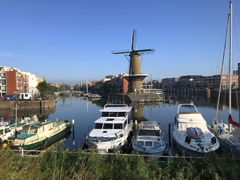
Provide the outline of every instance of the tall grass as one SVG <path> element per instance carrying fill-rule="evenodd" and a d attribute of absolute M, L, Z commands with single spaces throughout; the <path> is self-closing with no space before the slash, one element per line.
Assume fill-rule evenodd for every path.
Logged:
<path fill-rule="evenodd" d="M 102 180 L 110 179 L 117 180 L 119 179 L 124 180 L 140 180 L 151 179 L 155 180 L 160 179 L 234 179 L 240 179 L 240 161 L 227 156 L 223 159 L 218 157 L 216 154 L 212 153 L 208 155 L 203 159 L 190 161 L 185 159 L 179 159 L 163 162 L 158 162 L 154 160 L 145 159 L 139 156 L 130 157 L 130 156 L 113 155 L 109 156 L 105 155 L 99 155 L 95 153 L 86 154 L 85 152 L 80 150 L 73 153 L 66 151 L 61 151 L 57 152 L 49 151 L 38 157 L 23 157 L 8 150 L 0 150 L 0 179 L 6 180 L 30 180 L 34 179 L 43 180 L 66 180 L 70 179 L 79 180 L 87 179 Z"/>

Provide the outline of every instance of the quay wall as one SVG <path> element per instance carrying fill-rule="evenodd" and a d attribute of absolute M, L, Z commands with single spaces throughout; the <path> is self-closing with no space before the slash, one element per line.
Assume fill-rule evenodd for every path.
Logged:
<path fill-rule="evenodd" d="M 0 102 L 0 109 L 16 109 L 16 105 L 17 105 L 17 109 L 30 109 L 41 108 L 45 108 L 56 107 L 56 100 L 33 100 L 29 101 L 25 100 L 26 101 L 12 100 L 3 100 L 1 101 Z"/>
<path fill-rule="evenodd" d="M 144 93 L 140 94 L 128 93 L 129 94 L 121 93 L 117 93 L 115 94 L 109 94 L 109 98 L 108 98 L 111 103 L 111 101 L 115 102 L 120 101 L 118 102 L 123 102 L 123 101 L 127 103 L 136 102 L 158 102 L 162 101 L 162 99 L 159 95 L 152 93 Z"/>

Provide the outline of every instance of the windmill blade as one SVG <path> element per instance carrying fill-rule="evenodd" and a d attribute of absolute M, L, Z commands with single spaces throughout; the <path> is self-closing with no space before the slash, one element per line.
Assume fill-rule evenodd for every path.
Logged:
<path fill-rule="evenodd" d="M 124 54 L 131 53 L 131 51 L 112 51 L 111 55 L 112 54 Z"/>
<path fill-rule="evenodd" d="M 131 48 L 132 52 L 136 47 L 135 48 L 136 42 L 135 41 L 136 31 L 137 30 L 133 29 L 132 36 Z"/>
<path fill-rule="evenodd" d="M 149 51 L 154 52 L 156 50 L 152 49 L 145 49 L 141 50 L 137 50 L 134 52 L 144 52 Z"/>

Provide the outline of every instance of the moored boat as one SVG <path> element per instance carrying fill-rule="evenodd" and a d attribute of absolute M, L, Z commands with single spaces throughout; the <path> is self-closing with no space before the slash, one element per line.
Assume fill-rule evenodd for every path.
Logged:
<path fill-rule="evenodd" d="M 67 133 L 70 130 L 71 126 L 69 122 L 67 121 L 62 121 L 56 122 L 52 121 L 48 121 L 46 122 L 33 124 L 29 126 L 26 133 L 17 134 L 17 136 L 13 141 L 12 143 L 13 147 L 21 148 L 25 150 L 34 149 L 36 149 L 48 144 Z"/>
<path fill-rule="evenodd" d="M 131 110 L 132 108 L 127 106 L 126 104 L 108 104 L 104 106 L 104 107 L 100 112 L 102 113 L 102 117 L 101 117 L 95 121 L 93 130 L 88 134 L 86 134 L 85 141 L 89 149 L 93 149 L 99 151 L 105 152 L 112 151 L 117 151 L 126 143 L 131 131 L 132 131 L 132 127 L 133 125 L 131 117 Z"/>
<path fill-rule="evenodd" d="M 6 126 L 0 126 L 0 143 L 2 143 L 8 140 L 8 138 L 14 135 L 14 131 L 12 131 L 12 129 L 10 127 Z"/>
<path fill-rule="evenodd" d="M 154 121 L 143 121 L 145 122 L 141 122 L 138 132 L 135 138 L 134 139 L 132 146 L 134 151 L 142 154 L 157 155 L 162 155 L 164 150 L 166 149 L 165 137 L 158 123 Z"/>
<path fill-rule="evenodd" d="M 205 120 L 201 114 L 197 109 L 195 105 L 191 104 L 180 104 L 178 107 L 178 111 L 176 117 L 175 116 L 175 121 L 172 125 L 172 132 L 173 138 L 177 144 L 180 148 L 181 149 L 185 149 L 189 151 L 200 153 L 206 153 L 217 150 L 219 148 L 219 144 L 218 140 L 213 133 L 211 133 L 207 127 L 207 124 Z M 186 107 L 191 110 L 191 112 L 187 111 L 181 112 L 180 111 L 182 107 Z"/>
<path fill-rule="evenodd" d="M 223 55 L 222 67 L 220 76 L 220 80 L 218 96 L 216 115 L 215 119 L 213 123 L 213 130 L 216 135 L 218 138 L 220 143 L 227 151 L 235 153 L 240 154 L 240 123 L 234 121 L 233 117 L 232 116 L 232 110 L 231 112 L 232 106 L 232 77 L 231 79 L 232 73 L 232 23 L 232 0 L 230 0 L 227 28 L 226 31 L 225 44 L 224 46 L 226 47 L 228 33 L 228 26 L 230 23 L 230 31 L 229 58 L 229 65 L 228 78 L 229 101 L 229 105 L 228 110 L 229 108 L 228 124 L 223 122 L 218 121 L 217 117 L 218 117 L 219 104 L 220 102 L 221 91 L 222 83 L 221 85 L 224 64 L 224 60 L 225 56 L 224 57 Z M 224 55 L 225 55 L 226 48 L 225 50 L 224 48 Z M 238 97 L 237 100 L 238 102 Z"/>

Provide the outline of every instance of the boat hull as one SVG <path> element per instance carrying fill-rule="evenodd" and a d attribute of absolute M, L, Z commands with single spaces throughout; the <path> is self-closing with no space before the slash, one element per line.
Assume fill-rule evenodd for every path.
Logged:
<path fill-rule="evenodd" d="M 192 146 L 188 144 L 184 143 L 187 145 L 185 147 L 182 142 L 177 138 L 178 136 L 176 134 L 174 124 L 172 124 L 172 133 L 173 139 L 177 145 L 178 149 L 183 153 L 188 155 L 192 155 L 197 154 L 195 155 L 204 154 L 217 150 L 219 148 L 219 144 L 218 140 L 216 143 L 218 144 L 212 146 L 208 148 L 205 147 L 203 148 Z"/>
<path fill-rule="evenodd" d="M 230 144 L 226 142 L 226 140 L 218 136 L 218 139 L 222 147 L 227 151 L 232 153 L 237 154 L 239 155 L 240 153 L 240 147 L 236 147 L 232 145 L 230 145 Z"/>
<path fill-rule="evenodd" d="M 22 145 L 16 147 L 21 148 L 25 150 L 39 149 L 52 143 L 63 136 L 70 131 L 71 127 L 71 126 L 72 125 L 68 124 L 65 129 L 64 129 L 53 136 L 52 136 L 41 141 L 38 141 L 38 142 L 26 145 Z"/>
<path fill-rule="evenodd" d="M 88 149 L 93 150 L 105 152 L 112 151 L 119 151 L 127 142 L 132 130 L 132 124 L 129 124 L 129 126 L 127 132 L 121 137 L 117 139 L 104 142 L 90 142 L 88 138 L 86 138 L 85 142 L 88 147 Z"/>

